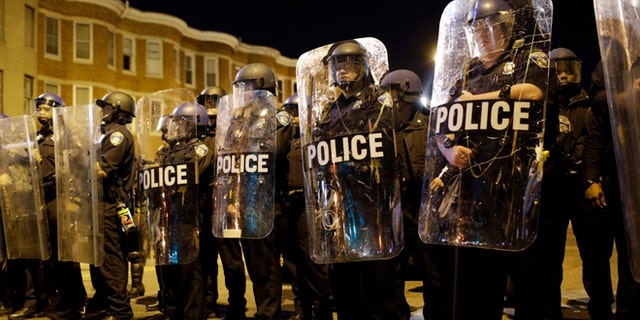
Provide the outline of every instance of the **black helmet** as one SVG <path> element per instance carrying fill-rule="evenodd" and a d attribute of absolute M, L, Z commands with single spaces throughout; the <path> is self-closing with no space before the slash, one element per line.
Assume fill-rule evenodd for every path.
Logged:
<path fill-rule="evenodd" d="M 233 85 L 243 85 L 249 87 L 253 90 L 266 90 L 271 92 L 275 97 L 277 94 L 277 83 L 275 74 L 272 68 L 265 64 L 261 63 L 252 63 L 242 67 L 237 73 Z"/>
<path fill-rule="evenodd" d="M 552 63 L 555 69 L 560 85 L 579 84 L 581 81 L 581 75 L 582 63 L 575 53 L 569 49 L 560 47 L 562 48 L 556 48 L 549 52 L 549 59 Z"/>
<path fill-rule="evenodd" d="M 52 93 L 44 93 L 40 95 L 34 100 L 36 108 L 43 104 L 53 107 L 58 107 L 65 106 L 65 102 L 57 95 Z"/>
<path fill-rule="evenodd" d="M 218 100 L 223 96 L 227 94 L 223 88 L 216 86 L 211 86 L 206 88 L 198 95 L 196 99 L 197 103 L 203 106 L 208 109 L 212 106 L 207 103 L 210 101 L 215 103 L 212 108 L 216 108 Z M 208 100 L 212 98 L 214 100 Z"/>
<path fill-rule="evenodd" d="M 171 115 L 166 139 L 172 142 L 187 141 L 195 137 L 198 127 L 203 128 L 207 128 L 209 121 L 207 111 L 202 105 L 191 102 L 187 102 L 181 104 L 174 109 Z"/>
<path fill-rule="evenodd" d="M 347 89 L 354 83 L 362 79 L 366 80 L 367 84 L 373 82 L 373 78 L 370 74 L 368 63 L 368 55 L 366 50 L 357 40 L 350 39 L 334 43 L 329 49 L 327 55 L 323 58 L 323 62 L 325 65 L 329 65 L 332 77 L 333 83 L 342 89 Z M 359 66 L 358 77 L 352 80 L 344 80 L 336 79 L 336 72 L 342 64 L 349 66 Z"/>
<path fill-rule="evenodd" d="M 406 102 L 411 104 L 420 102 L 423 92 L 423 87 L 422 82 L 418 75 L 412 71 L 404 69 L 400 69 L 388 73 L 381 79 L 381 86 L 387 89 L 393 89 L 397 90 L 401 99 Z"/>
<path fill-rule="evenodd" d="M 52 93 L 43 93 L 34 99 L 35 105 L 35 110 L 33 115 L 37 118 L 38 122 L 42 125 L 47 125 L 52 126 L 53 113 L 52 108 L 57 107 L 64 107 L 65 105 L 64 101 L 57 95 Z"/>
<path fill-rule="evenodd" d="M 127 123 L 131 123 L 136 111 L 136 104 L 133 98 L 129 95 L 123 92 L 117 91 L 108 92 L 102 99 L 96 99 L 94 103 L 102 108 L 109 107 L 114 108 L 111 112 L 103 116 L 103 122 L 108 123 L 117 120 Z"/>
<path fill-rule="evenodd" d="M 287 99 L 283 104 L 281 108 L 281 109 L 286 111 L 294 117 L 298 117 L 298 94 L 296 93 L 287 98 Z"/>
<path fill-rule="evenodd" d="M 472 47 L 473 55 L 478 57 L 482 60 L 493 60 L 512 44 L 514 31 L 515 15 L 510 5 L 505 0 L 476 0 L 468 13 L 466 18 L 467 24 L 465 28 L 466 33 Z"/>

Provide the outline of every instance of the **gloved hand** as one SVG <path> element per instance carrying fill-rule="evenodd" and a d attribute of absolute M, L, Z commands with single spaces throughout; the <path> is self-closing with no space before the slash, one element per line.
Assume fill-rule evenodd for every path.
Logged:
<path fill-rule="evenodd" d="M 42 163 L 43 159 L 38 149 L 36 147 L 33 152 L 33 156 L 37 164 L 38 164 Z"/>
<path fill-rule="evenodd" d="M 98 176 L 102 178 L 106 178 L 107 177 L 107 173 L 102 169 L 100 163 L 98 162 L 96 162 L 95 166 Z"/>
<path fill-rule="evenodd" d="M 585 192 L 585 199 L 590 202 L 594 206 L 600 208 L 602 208 L 606 206 L 606 201 L 605 196 L 600 183 L 592 183 L 587 189 Z"/>

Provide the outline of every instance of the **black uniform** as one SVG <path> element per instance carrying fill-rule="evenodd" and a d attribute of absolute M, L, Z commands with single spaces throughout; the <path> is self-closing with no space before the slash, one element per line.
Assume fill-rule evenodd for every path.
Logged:
<path fill-rule="evenodd" d="M 211 232 L 210 224 L 203 223 L 202 218 L 211 216 L 207 212 L 199 214 L 196 219 L 199 223 L 200 229 L 200 240 L 205 240 L 198 253 L 199 258 L 187 263 L 160 265 L 163 286 L 162 291 L 164 306 L 164 314 L 174 319 L 206 319 L 206 313 L 205 290 L 206 282 L 203 270 L 203 256 L 215 254 L 211 250 L 212 243 L 202 234 Z M 196 163 L 197 172 L 194 173 L 200 177 L 198 185 L 189 183 L 186 193 L 195 186 L 197 190 L 199 203 L 196 204 L 198 212 L 211 201 L 211 189 L 209 185 L 210 174 L 208 170 L 212 167 L 213 153 L 200 139 L 194 138 L 190 141 L 185 143 L 179 142 L 170 146 L 164 159 L 163 165 L 187 163 Z M 193 204 L 184 203 L 184 207 L 178 208 L 171 208 L 172 213 L 179 216 L 193 214 Z M 176 232 L 187 232 L 182 236 L 187 237 L 196 230 L 183 229 L 179 227 Z M 183 197 L 179 192 L 171 197 Z M 188 228 L 190 224 L 185 224 L 180 227 Z M 182 203 L 179 201 L 172 201 L 173 204 Z"/>
<path fill-rule="evenodd" d="M 292 290 L 294 290 L 296 307 L 301 309 L 304 319 L 333 319 L 331 302 L 332 296 L 329 279 L 328 266 L 317 264 L 311 259 L 309 248 L 308 229 L 304 192 L 300 130 L 299 126 L 290 121 L 291 130 L 287 134 L 294 134 L 290 137 L 282 136 L 277 137 L 283 141 L 288 142 L 287 149 L 278 157 L 276 165 L 277 171 L 277 192 L 282 212 L 277 221 L 280 246 L 285 263 L 291 271 L 293 277 L 292 282 Z"/>
<path fill-rule="evenodd" d="M 403 279 L 400 273 L 401 266 L 399 256 L 389 259 L 352 262 L 341 262 L 332 264 L 330 268 L 330 280 L 336 309 L 339 319 L 409 319 L 409 312 L 404 295 L 398 288 L 403 287 Z M 360 249 L 370 248 L 372 244 L 363 243 L 374 236 L 362 227 L 363 220 L 374 221 L 375 218 L 362 216 L 372 212 L 371 208 L 380 208 L 379 214 L 385 218 L 393 214 L 387 206 L 392 202 L 392 194 L 386 193 L 380 197 L 377 193 L 380 189 L 394 185 L 397 180 L 397 165 L 392 143 L 382 143 L 385 157 L 381 158 L 378 168 L 371 166 L 370 160 L 356 160 L 341 162 L 321 168 L 326 179 L 333 179 L 340 185 L 344 201 L 351 204 L 345 208 L 346 219 L 351 219 L 351 228 L 358 229 L 355 233 L 345 237 L 349 247 Z M 349 98 L 342 95 L 331 105 L 318 128 L 325 138 L 341 137 L 350 133 L 375 132 L 382 132 L 382 139 L 393 139 L 393 132 L 395 128 L 394 117 L 391 113 L 396 111 L 389 105 L 383 106 L 381 101 L 391 101 L 391 97 L 373 84 L 367 85 Z M 327 244 L 334 247 L 339 244 Z M 382 95 L 388 95 L 387 100 Z"/>
<path fill-rule="evenodd" d="M 611 304 L 614 300 L 613 287 L 611 278 L 610 261 L 615 241 L 618 258 L 618 278 L 617 293 L 615 297 L 616 307 L 615 319 L 640 319 L 640 283 L 634 281 L 631 273 L 623 219 L 624 213 L 621 202 L 615 155 L 602 66 L 601 61 L 592 74 L 590 92 L 593 102 L 592 111 L 587 120 L 584 153 L 584 181 L 601 181 L 602 189 L 606 198 L 606 207 L 586 216 L 580 234 L 576 234 L 576 241 L 586 249 L 580 251 L 583 262 L 583 277 L 585 288 L 590 298 L 588 306 L 591 317 L 595 319 L 612 319 Z"/>
<path fill-rule="evenodd" d="M 503 311 L 503 303 L 508 276 L 511 276 L 516 293 L 516 316 L 525 319 L 535 319 L 541 317 L 542 296 L 538 291 L 542 290 L 535 264 L 538 251 L 530 248 L 520 252 L 513 252 L 467 247 L 443 248 L 442 263 L 450 263 L 449 267 L 442 267 L 441 280 L 444 286 L 455 294 L 452 300 L 447 300 L 448 308 L 459 319 L 501 319 Z M 459 198 L 468 206 L 464 211 L 473 212 L 473 217 L 469 217 L 473 223 L 481 223 L 488 218 L 492 221 L 507 221 L 507 216 L 495 217 L 510 212 L 504 205 L 510 203 L 509 196 L 513 190 L 524 190 L 528 179 L 528 164 L 521 161 L 531 159 L 532 146 L 539 142 L 537 136 L 521 144 L 517 155 L 503 159 L 512 150 L 513 136 L 500 136 L 497 140 L 486 136 L 486 133 L 465 133 L 456 134 L 456 144 L 474 147 L 473 163 L 477 164 L 484 163 L 488 165 L 480 170 L 464 175 Z M 510 86 L 525 82 L 535 85 L 546 93 L 548 73 L 546 53 L 525 46 L 507 51 L 491 66 L 485 68 L 476 57 L 469 64 L 452 91 L 454 100 L 464 90 L 476 94 L 501 91 L 504 99 L 509 99 Z M 456 170 L 448 170 L 448 174 Z M 542 108 L 541 102 L 537 107 Z"/>
<path fill-rule="evenodd" d="M 133 188 L 134 178 L 136 172 L 136 162 L 133 136 L 125 125 L 117 122 L 112 122 L 103 126 L 103 134 L 99 142 L 102 156 L 99 162 L 100 166 L 108 175 L 103 180 L 104 240 L 105 257 L 104 261 L 100 266 L 90 265 L 91 281 L 96 292 L 88 304 L 86 313 L 93 313 L 104 309 L 108 314 L 120 319 L 132 319 L 133 315 L 127 290 L 128 274 L 128 262 L 125 256 L 126 244 L 125 234 L 122 228 L 121 219 L 116 212 L 116 207 L 118 199 L 118 188 L 123 188 L 125 193 L 129 195 Z M 130 199 L 126 201 L 131 209 Z"/>

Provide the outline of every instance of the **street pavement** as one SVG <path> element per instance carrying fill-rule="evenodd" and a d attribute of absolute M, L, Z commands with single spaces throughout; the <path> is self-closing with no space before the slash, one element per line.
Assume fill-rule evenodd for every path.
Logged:
<path fill-rule="evenodd" d="M 566 319 L 590 319 L 586 310 L 586 303 L 588 299 L 581 282 L 581 262 L 571 228 L 568 233 L 566 248 L 566 254 L 564 262 L 564 278 L 562 287 L 563 301 L 563 314 Z M 134 298 L 130 301 L 134 312 L 134 319 L 141 320 L 161 319 L 161 313 L 157 311 L 146 311 L 146 305 L 155 302 L 158 286 L 153 260 L 149 260 L 146 265 L 143 277 L 145 288 L 145 296 Z M 406 281 L 406 290 L 405 294 L 412 311 L 411 320 L 423 320 L 421 313 L 423 304 L 422 299 L 422 286 L 420 281 Z M 290 284 L 284 284 L 282 301 L 283 319 L 287 319 L 292 314 L 294 307 L 293 296 Z M 246 292 L 247 304 L 247 315 L 250 320 L 255 313 L 256 309 L 251 283 L 247 274 L 247 288 Z M 218 282 L 219 288 L 219 303 L 224 310 L 228 296 L 224 283 L 224 277 L 221 271 L 222 267 L 218 261 L 220 269 Z M 90 297 L 94 293 L 89 274 L 89 265 L 82 264 L 82 268 L 85 287 Z M 513 309 L 505 308 L 503 320 L 513 319 Z M 617 268 L 612 267 L 613 284 L 617 284 Z M 613 266 L 618 262 L 615 252 L 612 260 Z M 45 317 L 33 319 L 49 319 Z M 0 319 L 7 319 L 6 315 Z M 213 317 L 208 319 L 221 319 Z M 334 315 L 334 320 L 338 317 Z"/>

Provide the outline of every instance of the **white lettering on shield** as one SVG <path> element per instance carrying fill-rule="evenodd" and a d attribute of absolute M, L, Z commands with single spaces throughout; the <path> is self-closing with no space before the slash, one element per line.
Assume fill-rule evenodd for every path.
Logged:
<path fill-rule="evenodd" d="M 319 142 L 314 145 L 310 145 L 307 149 L 307 162 L 309 168 L 313 167 L 314 160 L 320 167 L 332 163 L 338 163 L 348 161 L 354 161 L 363 160 L 366 158 L 380 158 L 384 156 L 382 138 L 382 133 L 379 132 L 366 135 L 359 135 L 340 137 Z"/>
<path fill-rule="evenodd" d="M 187 174 L 187 164 L 180 164 L 172 166 L 172 165 L 161 167 L 155 167 L 139 172 L 139 180 L 141 183 L 144 190 L 166 186 L 169 187 L 176 185 L 184 185 L 188 183 Z"/>
<path fill-rule="evenodd" d="M 230 154 L 217 157 L 217 172 L 226 174 L 230 173 L 234 174 L 243 173 L 269 173 L 269 154 Z"/>
<path fill-rule="evenodd" d="M 529 101 L 515 101 L 511 103 L 504 101 L 484 101 L 480 102 L 471 102 L 455 103 L 443 106 L 437 108 L 435 116 L 436 118 L 434 131 L 436 134 L 454 132 L 462 130 L 468 131 L 481 130 L 493 130 L 500 131 L 509 129 L 523 131 L 529 131 L 529 115 L 531 104 Z"/>

